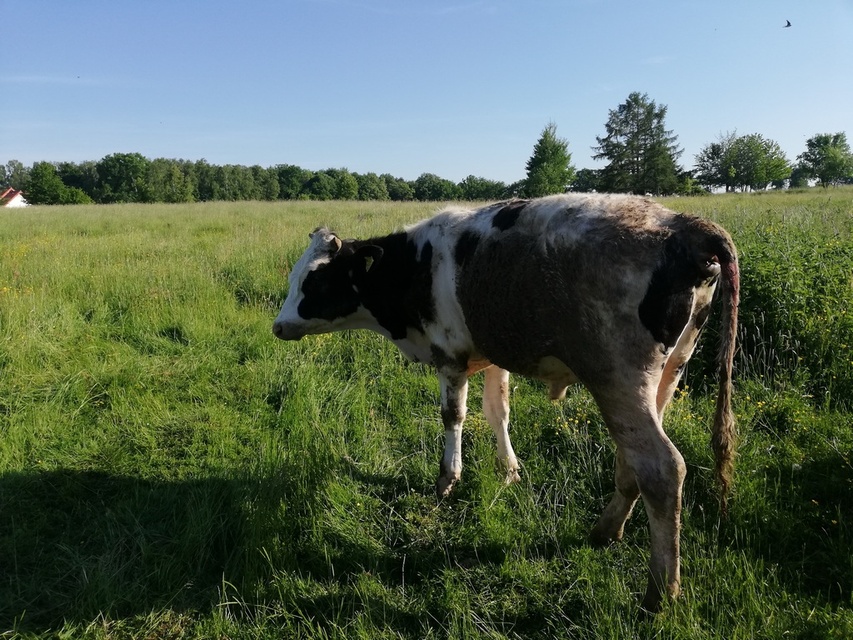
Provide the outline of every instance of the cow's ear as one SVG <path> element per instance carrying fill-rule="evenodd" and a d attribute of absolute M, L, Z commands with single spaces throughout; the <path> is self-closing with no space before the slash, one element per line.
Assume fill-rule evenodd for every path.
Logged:
<path fill-rule="evenodd" d="M 376 245 L 366 245 L 359 248 L 355 253 L 356 264 L 358 264 L 362 273 L 368 273 L 373 267 L 381 258 L 384 252 L 380 246 Z"/>
<path fill-rule="evenodd" d="M 316 235 L 320 233 L 322 239 L 333 253 L 337 253 L 342 248 L 342 241 L 338 236 L 324 227 L 317 227 L 313 232 L 309 233 L 309 238 L 313 240 Z"/>

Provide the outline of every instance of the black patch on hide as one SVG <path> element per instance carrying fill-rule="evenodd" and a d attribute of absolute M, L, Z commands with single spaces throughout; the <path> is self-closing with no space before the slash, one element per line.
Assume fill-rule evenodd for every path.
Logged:
<path fill-rule="evenodd" d="M 709 316 L 711 312 L 711 304 L 708 304 L 703 307 L 697 310 L 694 319 L 694 323 L 697 329 L 700 331 L 702 330 L 707 322 Z"/>
<path fill-rule="evenodd" d="M 466 355 L 453 355 L 449 354 L 436 345 L 431 345 L 432 364 L 439 370 L 447 369 L 457 371 L 463 371 L 467 369 L 468 359 Z"/>
<path fill-rule="evenodd" d="M 423 247 L 418 260 L 416 243 L 403 232 L 365 241 L 346 240 L 339 251 L 334 253 L 330 262 L 319 267 L 307 275 L 302 286 L 304 297 L 298 308 L 299 315 L 304 319 L 319 318 L 331 321 L 351 315 L 362 305 L 369 310 L 381 326 L 387 330 L 393 339 L 405 338 L 409 327 L 422 331 L 424 324 L 435 320 L 435 305 L 432 295 L 432 246 L 428 241 Z"/>
<path fill-rule="evenodd" d="M 330 321 L 348 316 L 355 312 L 359 306 L 359 296 L 353 289 L 349 274 L 353 264 L 351 247 L 345 245 L 329 262 L 308 273 L 302 285 L 301 290 L 304 296 L 298 307 L 298 315 L 305 319 L 319 318 Z"/>
<path fill-rule="evenodd" d="M 515 225 L 521 212 L 530 202 L 526 200 L 517 200 L 509 203 L 498 211 L 495 215 L 492 221 L 492 226 L 502 231 L 506 231 Z"/>
<path fill-rule="evenodd" d="M 474 232 L 467 230 L 460 235 L 454 250 L 454 258 L 457 265 L 462 266 L 472 257 L 476 250 L 480 240 L 480 236 Z"/>
<path fill-rule="evenodd" d="M 382 248 L 382 255 L 366 270 L 356 271 L 355 284 L 358 288 L 361 302 L 390 334 L 392 339 L 405 339 L 409 327 L 423 332 L 424 324 L 435 321 L 435 304 L 432 291 L 432 266 L 433 248 L 430 242 L 425 243 L 420 252 L 419 258 L 416 243 L 405 233 L 399 233 L 362 242 L 356 241 L 356 245 L 374 244 Z"/>
<path fill-rule="evenodd" d="M 654 271 L 645 296 L 639 306 L 639 316 L 643 324 L 650 332 L 656 341 L 662 343 L 668 348 L 672 348 L 689 320 L 693 301 L 694 290 L 707 276 L 702 274 L 687 243 L 677 233 L 672 235 L 664 242 L 662 255 Z"/>

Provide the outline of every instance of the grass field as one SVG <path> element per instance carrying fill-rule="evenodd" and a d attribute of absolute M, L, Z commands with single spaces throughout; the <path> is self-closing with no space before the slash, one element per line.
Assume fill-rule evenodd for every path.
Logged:
<path fill-rule="evenodd" d="M 0 637 L 73 638 L 844 638 L 853 637 L 853 190 L 837 190 L 671 199 L 668 206 L 714 218 L 728 227 L 740 249 L 742 276 L 741 350 L 736 361 L 735 409 L 741 431 L 736 483 L 728 522 L 718 516 L 709 439 L 716 333 L 710 328 L 667 415 L 666 428 L 688 462 L 682 537 L 684 595 L 652 620 L 637 616 L 649 545 L 645 514 L 638 508 L 620 545 L 598 551 L 585 538 L 612 491 L 613 447 L 589 394 L 575 388 L 561 404 L 550 404 L 541 384 L 513 377 L 511 434 L 523 467 L 521 484 L 505 487 L 495 470 L 493 436 L 481 413 L 475 377 L 465 431 L 463 480 L 451 498 L 437 505 L 432 489 L 443 445 L 436 378 L 427 368 L 405 362 L 390 343 L 368 332 L 320 336 L 285 344 L 273 339 L 270 327 L 286 291 L 287 271 L 307 243 L 306 233 L 323 222 L 352 237 L 387 232 L 436 210 L 429 204 L 325 203 L 238 203 L 40 208 L 0 212 Z"/>

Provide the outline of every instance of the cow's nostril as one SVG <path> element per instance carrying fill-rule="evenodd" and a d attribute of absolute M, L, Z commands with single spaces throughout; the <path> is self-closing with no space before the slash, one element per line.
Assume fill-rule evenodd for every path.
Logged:
<path fill-rule="evenodd" d="M 306 334 L 300 324 L 276 321 L 273 325 L 272 331 L 276 337 L 282 340 L 298 340 Z"/>

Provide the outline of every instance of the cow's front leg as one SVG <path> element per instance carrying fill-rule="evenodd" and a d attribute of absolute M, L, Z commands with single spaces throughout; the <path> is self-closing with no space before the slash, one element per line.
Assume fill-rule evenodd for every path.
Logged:
<path fill-rule="evenodd" d="M 518 470 L 519 466 L 508 434 L 509 414 L 509 372 L 496 366 L 491 366 L 485 370 L 485 376 L 483 398 L 483 407 L 486 418 L 492 428 L 496 438 L 498 463 L 506 475 L 505 480 L 507 484 L 520 481 Z"/>
<path fill-rule="evenodd" d="M 454 372 L 449 374 L 440 372 L 439 379 L 441 390 L 441 415 L 445 430 L 445 448 L 440 467 L 440 474 L 435 484 L 437 496 L 441 499 L 450 493 L 454 485 L 461 478 L 462 462 L 461 441 L 463 424 L 467 410 L 467 376 L 465 372 L 458 373 Z"/>

